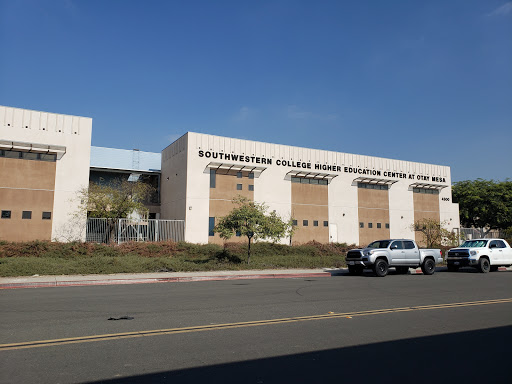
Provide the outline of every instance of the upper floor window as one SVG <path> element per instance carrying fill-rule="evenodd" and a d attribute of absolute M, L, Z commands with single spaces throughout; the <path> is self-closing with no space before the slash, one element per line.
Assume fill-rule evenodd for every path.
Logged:
<path fill-rule="evenodd" d="M 369 189 L 384 190 L 388 190 L 389 188 L 389 186 L 385 184 L 377 184 L 363 183 L 359 182 L 358 184 L 358 188 Z"/>
<path fill-rule="evenodd" d="M 216 170 L 214 169 L 210 169 L 210 188 L 216 188 Z"/>
<path fill-rule="evenodd" d="M 45 220 L 50 220 L 51 218 L 51 212 L 42 212 L 42 219 Z"/>
<path fill-rule="evenodd" d="M 2 210 L 1 213 L 1 218 L 4 219 L 10 219 L 11 217 L 11 211 L 9 210 Z"/>
<path fill-rule="evenodd" d="M 413 193 L 431 194 L 439 195 L 439 190 L 435 189 L 419 188 L 413 188 Z"/>

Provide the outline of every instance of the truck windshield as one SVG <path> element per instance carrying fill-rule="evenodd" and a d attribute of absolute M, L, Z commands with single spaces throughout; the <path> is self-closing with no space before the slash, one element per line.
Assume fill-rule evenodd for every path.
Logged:
<path fill-rule="evenodd" d="M 473 240 L 471 241 L 466 241 L 459 247 L 474 248 L 480 247 L 484 247 L 486 246 L 488 241 L 486 240 Z"/>
<path fill-rule="evenodd" d="M 366 247 L 368 248 L 386 248 L 389 246 L 390 242 L 389 240 L 384 240 L 382 241 L 375 241 L 371 243 Z"/>

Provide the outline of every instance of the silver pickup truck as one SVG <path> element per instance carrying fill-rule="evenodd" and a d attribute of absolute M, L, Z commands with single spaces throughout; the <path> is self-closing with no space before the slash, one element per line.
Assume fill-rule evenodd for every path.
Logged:
<path fill-rule="evenodd" d="M 419 249 L 415 241 L 407 239 L 388 239 L 375 241 L 371 243 L 364 249 L 354 249 L 349 251 L 346 257 L 346 261 L 350 274 L 361 274 L 365 268 L 371 268 L 377 276 L 382 277 L 387 275 L 389 267 L 395 267 L 397 273 L 404 274 L 408 272 L 409 268 L 414 268 L 421 267 L 423 274 L 428 275 L 432 275 L 435 271 L 435 265 L 443 261 L 442 254 L 440 249 Z"/>

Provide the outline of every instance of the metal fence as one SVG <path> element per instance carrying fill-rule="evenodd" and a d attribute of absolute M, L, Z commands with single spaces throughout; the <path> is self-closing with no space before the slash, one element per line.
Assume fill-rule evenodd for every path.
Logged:
<path fill-rule="evenodd" d="M 485 229 L 471 228 L 460 228 L 461 233 L 465 237 L 463 238 L 468 240 L 482 238 L 502 238 L 506 236 L 505 231 L 496 230 L 492 230 L 487 233 Z"/>
<path fill-rule="evenodd" d="M 138 220 L 125 219 L 90 218 L 87 220 L 86 233 L 86 241 L 100 243 L 121 243 L 131 241 L 153 242 L 156 241 L 184 241 L 185 221 L 179 220 L 136 219 Z"/>

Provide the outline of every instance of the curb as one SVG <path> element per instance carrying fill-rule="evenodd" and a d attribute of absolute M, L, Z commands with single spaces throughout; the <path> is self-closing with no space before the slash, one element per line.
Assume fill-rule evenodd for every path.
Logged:
<path fill-rule="evenodd" d="M 248 279 L 273 279 L 292 278 L 315 277 L 332 277 L 331 273 L 326 272 L 320 273 L 308 273 L 292 274 L 288 273 L 282 274 L 264 274 L 240 275 L 197 276 L 181 277 L 157 278 L 123 279 L 90 280 L 72 281 L 61 281 L 10 283 L 0 284 L 0 289 L 36 288 L 57 287 L 108 285 L 144 284 L 159 283 L 210 281 L 237 280 Z"/>

